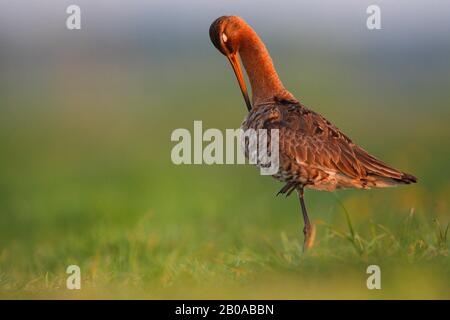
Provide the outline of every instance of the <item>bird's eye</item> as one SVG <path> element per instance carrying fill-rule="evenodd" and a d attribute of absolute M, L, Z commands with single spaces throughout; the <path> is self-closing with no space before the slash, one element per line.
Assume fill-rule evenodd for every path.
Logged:
<path fill-rule="evenodd" d="M 222 35 L 222 39 L 224 43 L 226 43 L 228 39 L 228 38 L 224 32 Z"/>

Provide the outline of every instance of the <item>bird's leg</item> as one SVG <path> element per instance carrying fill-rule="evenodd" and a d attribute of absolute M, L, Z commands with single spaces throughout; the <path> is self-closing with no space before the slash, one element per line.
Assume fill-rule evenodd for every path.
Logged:
<path fill-rule="evenodd" d="M 302 186 L 297 189 L 301 206 L 303 216 L 304 224 L 304 230 L 303 228 L 304 237 L 303 252 L 304 252 L 311 247 L 312 247 L 314 239 L 313 231 L 314 231 L 312 227 L 308 216 L 307 211 L 304 200 L 304 191 L 303 186 Z"/>

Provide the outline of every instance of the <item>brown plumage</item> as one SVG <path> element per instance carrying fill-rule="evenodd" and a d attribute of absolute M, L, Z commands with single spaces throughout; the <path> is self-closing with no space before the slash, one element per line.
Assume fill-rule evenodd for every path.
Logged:
<path fill-rule="evenodd" d="M 289 182 L 293 180 L 298 181 L 302 186 L 322 190 L 331 191 L 341 188 L 360 188 L 367 189 L 373 187 L 384 187 L 403 183 L 407 184 L 417 181 L 415 177 L 397 170 L 372 156 L 363 149 L 354 143 L 336 127 L 320 115 L 308 109 L 295 100 L 278 100 L 275 96 L 275 101 L 271 103 L 265 103 L 253 108 L 246 118 L 242 125 L 242 129 L 279 129 L 279 138 L 280 170 L 275 176 L 279 180 Z"/>
<path fill-rule="evenodd" d="M 235 16 L 223 16 L 214 21 L 210 28 L 210 37 L 215 47 L 229 59 L 235 72 L 249 112 L 242 125 L 242 129 L 279 129 L 279 152 L 280 168 L 275 178 L 286 183 L 279 193 L 289 194 L 294 190 L 298 191 L 305 223 L 305 241 L 304 248 L 311 246 L 313 229 L 311 227 L 304 202 L 303 192 L 304 188 L 312 188 L 320 190 L 331 191 L 341 188 L 353 188 L 368 189 L 374 187 L 384 187 L 417 182 L 416 177 L 393 168 L 379 160 L 357 145 L 334 125 L 320 115 L 302 105 L 292 94 L 285 89 L 278 76 L 266 47 L 251 27 L 242 18 Z M 240 55 L 252 88 L 252 105 L 250 102 L 238 57 Z"/>

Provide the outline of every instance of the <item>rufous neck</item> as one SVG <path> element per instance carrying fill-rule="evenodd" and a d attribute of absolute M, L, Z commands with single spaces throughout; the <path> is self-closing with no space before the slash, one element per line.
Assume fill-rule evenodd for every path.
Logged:
<path fill-rule="evenodd" d="M 276 71 L 268 51 L 264 44 L 253 29 L 248 26 L 243 32 L 240 44 L 239 51 L 243 64 L 249 79 L 252 91 L 252 103 L 254 107 L 266 102 L 272 102 L 275 97 L 283 99 L 295 99 L 284 87 Z"/>

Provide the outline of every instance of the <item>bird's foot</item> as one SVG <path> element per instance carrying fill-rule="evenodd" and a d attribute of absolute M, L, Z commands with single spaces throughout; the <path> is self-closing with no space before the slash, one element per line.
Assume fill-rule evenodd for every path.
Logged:
<path fill-rule="evenodd" d="M 295 181 L 289 181 L 277 194 L 277 196 L 281 194 L 286 194 L 286 197 L 288 197 L 293 191 L 297 189 L 297 188 L 300 184 L 299 182 Z"/>
<path fill-rule="evenodd" d="M 304 236 L 303 251 L 304 253 L 309 249 L 313 247 L 316 233 L 315 226 L 316 225 L 312 224 L 308 226 L 305 226 L 303 230 Z"/>

